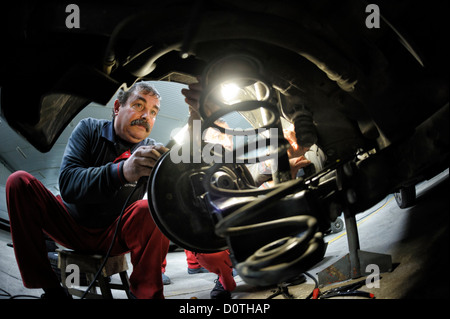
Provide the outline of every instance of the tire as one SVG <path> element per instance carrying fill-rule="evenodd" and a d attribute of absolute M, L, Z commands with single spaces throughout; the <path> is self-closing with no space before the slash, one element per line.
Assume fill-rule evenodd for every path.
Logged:
<path fill-rule="evenodd" d="M 341 232 L 344 228 L 344 223 L 342 219 L 338 217 L 335 221 L 331 223 L 331 232 L 333 233 L 337 233 Z"/>
<path fill-rule="evenodd" d="M 403 187 L 398 191 L 394 193 L 394 196 L 398 206 L 403 209 L 413 206 L 415 203 L 416 198 L 416 194 L 415 185 L 410 185 L 412 186 Z"/>

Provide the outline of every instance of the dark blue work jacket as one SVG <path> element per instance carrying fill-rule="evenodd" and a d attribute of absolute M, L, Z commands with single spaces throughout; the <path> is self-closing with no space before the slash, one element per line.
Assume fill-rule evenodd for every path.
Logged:
<path fill-rule="evenodd" d="M 140 145 L 155 145 L 155 140 L 148 138 L 137 144 L 130 144 L 123 141 L 115 134 L 112 121 L 88 118 L 80 121 L 69 138 L 61 164 L 59 182 L 61 196 L 71 216 L 80 224 L 89 228 L 103 228 L 109 226 L 119 215 L 130 192 L 136 187 L 136 183 L 130 183 L 125 180 L 123 173 L 123 163 Z M 146 189 L 146 183 L 143 183 L 130 200 L 129 205 L 144 196 Z"/>

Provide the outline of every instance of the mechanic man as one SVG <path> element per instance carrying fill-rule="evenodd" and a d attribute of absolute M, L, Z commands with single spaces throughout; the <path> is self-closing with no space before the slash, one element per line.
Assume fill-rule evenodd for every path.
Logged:
<path fill-rule="evenodd" d="M 43 298 L 63 299 L 70 297 L 60 284 L 48 261 L 44 233 L 67 248 L 88 253 L 106 253 L 111 243 L 115 230 L 118 217 L 124 206 L 124 213 L 118 228 L 118 233 L 112 248 L 111 255 L 118 255 L 130 252 L 133 271 L 130 277 L 130 291 L 137 299 L 152 298 L 164 298 L 161 267 L 168 250 L 169 241 L 156 226 L 150 214 L 147 201 L 142 199 L 146 187 L 141 178 L 149 176 L 156 161 L 167 149 L 156 145 L 153 139 L 148 138 L 160 108 L 160 95 L 153 86 L 145 82 L 138 82 L 127 91 L 120 90 L 114 108 L 112 121 L 88 118 L 80 121 L 69 139 L 61 164 L 59 181 L 61 196 L 55 196 L 30 174 L 20 170 L 10 175 L 6 185 L 7 204 L 14 249 L 24 286 L 28 288 L 44 288 Z M 126 199 L 133 190 L 136 190 L 125 208 Z"/>

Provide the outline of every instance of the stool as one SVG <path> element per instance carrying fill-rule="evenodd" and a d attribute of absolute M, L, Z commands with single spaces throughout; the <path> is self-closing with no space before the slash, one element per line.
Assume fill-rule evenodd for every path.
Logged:
<path fill-rule="evenodd" d="M 129 280 L 127 272 L 128 264 L 125 255 L 115 256 L 109 257 L 102 271 L 99 275 L 95 283 L 86 295 L 86 298 L 109 299 L 113 299 L 111 289 L 124 290 L 128 298 L 131 299 L 129 288 Z M 95 254 L 96 255 L 83 254 L 70 250 L 62 249 L 58 249 L 58 267 L 61 271 L 61 280 L 63 287 L 67 288 L 70 294 L 80 297 L 84 294 L 85 290 L 74 287 L 68 287 L 66 283 L 67 274 L 66 273 L 67 266 L 73 264 L 79 267 L 80 276 L 85 273 L 88 285 L 91 283 L 104 260 L 104 256 Z M 109 283 L 109 278 L 107 278 L 115 274 L 119 274 L 122 284 Z M 97 293 L 96 285 L 100 288 L 101 294 Z"/>

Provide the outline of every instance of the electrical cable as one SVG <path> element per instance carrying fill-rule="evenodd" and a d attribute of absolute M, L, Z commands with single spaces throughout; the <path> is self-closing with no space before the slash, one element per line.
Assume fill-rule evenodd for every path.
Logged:
<path fill-rule="evenodd" d="M 9 299 L 15 299 L 27 297 L 25 298 L 31 298 L 40 299 L 40 297 L 31 295 L 12 295 L 4 289 L 0 288 L 0 292 L 1 291 L 4 293 L 0 294 L 0 297 L 9 297 Z"/>
<path fill-rule="evenodd" d="M 0 287 L 0 291 L 4 292 L 4 294 L 0 294 L 0 297 L 11 297 L 11 294 L 9 293 L 5 290 L 1 288 Z"/>
<path fill-rule="evenodd" d="M 134 189 L 131 191 L 126 200 L 120 214 L 118 218 L 112 240 L 109 247 L 104 259 L 102 263 L 90 284 L 83 294 L 81 299 L 84 299 L 94 284 L 104 267 L 111 253 L 111 251 L 118 233 L 120 223 L 125 210 L 128 205 L 130 200 L 136 191 L 138 189 L 145 183 L 148 181 L 148 176 L 142 176 L 138 181 Z M 157 143 L 153 146 L 161 146 L 164 144 Z M 149 145 L 147 141 L 145 145 Z"/>
<path fill-rule="evenodd" d="M 138 181 L 135 187 L 130 193 L 127 198 L 125 202 L 121 212 L 118 218 L 112 240 L 109 247 L 104 259 L 102 263 L 90 284 L 83 294 L 81 298 L 82 299 L 84 299 L 94 284 L 103 269 L 106 264 L 107 260 L 109 257 L 115 240 L 117 236 L 120 223 L 125 210 L 129 203 L 129 201 L 132 197 L 138 188 L 148 181 L 148 177 L 146 176 L 142 176 Z M 155 146 L 158 145 L 163 145 L 160 143 L 156 143 Z"/>
<path fill-rule="evenodd" d="M 129 201 L 134 194 L 137 189 L 147 180 L 147 177 L 141 177 L 136 185 L 136 187 L 131 191 L 126 200 L 117 221 L 115 229 L 114 234 L 107 252 L 102 263 L 90 284 L 85 291 L 81 297 L 81 299 L 84 299 L 94 284 L 106 264 L 107 261 L 110 255 L 116 238 L 118 234 L 119 227 L 121 220 Z"/>
<path fill-rule="evenodd" d="M 313 290 L 305 299 L 317 299 L 320 291 L 319 290 L 319 284 L 316 278 L 307 272 L 304 272 L 305 275 L 309 277 L 313 280 L 315 284 L 315 288 Z"/>

